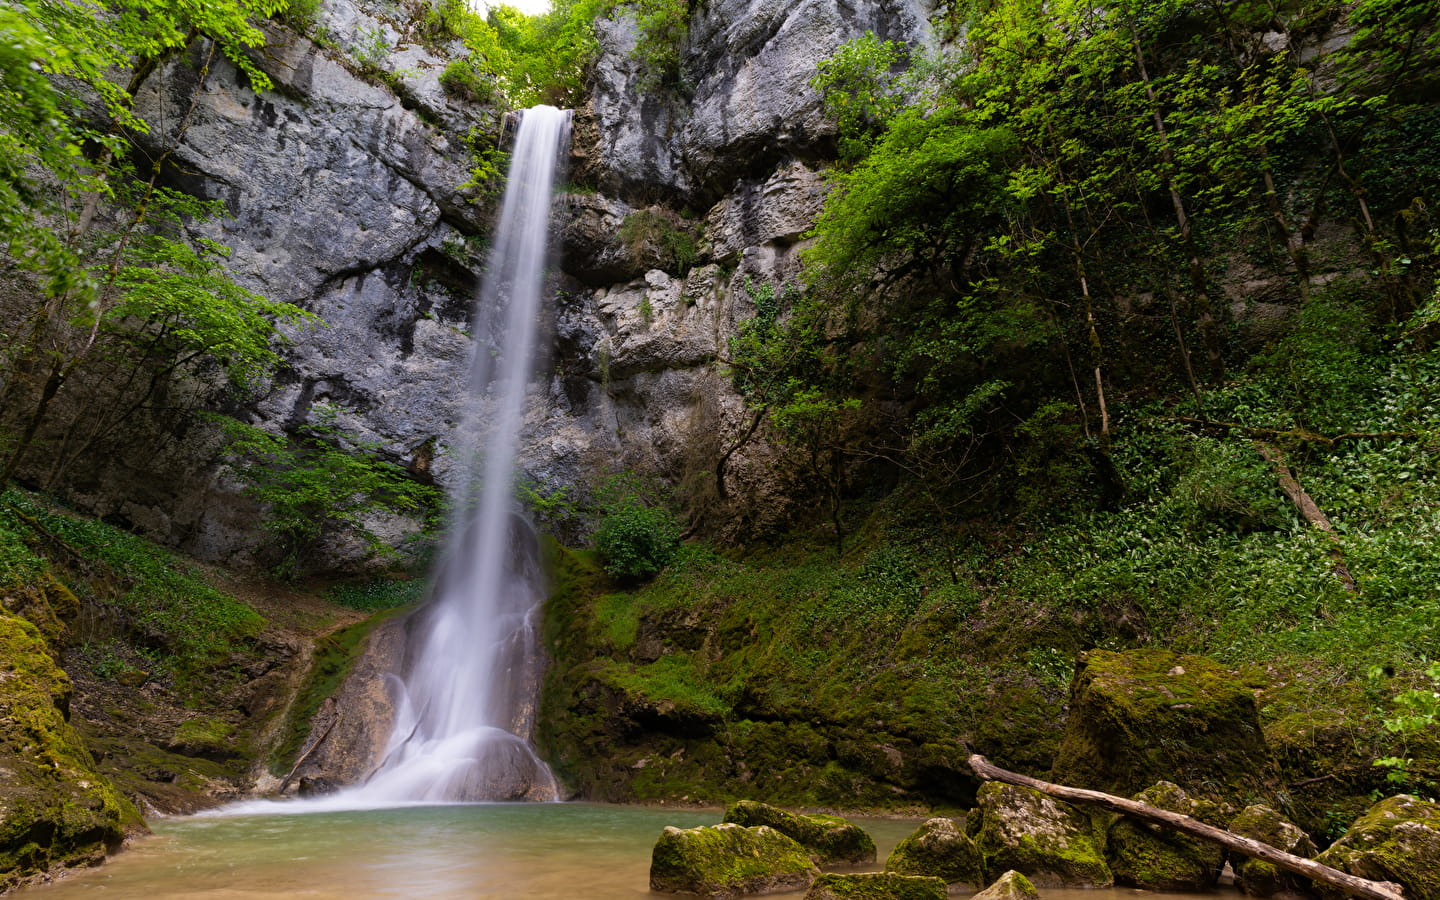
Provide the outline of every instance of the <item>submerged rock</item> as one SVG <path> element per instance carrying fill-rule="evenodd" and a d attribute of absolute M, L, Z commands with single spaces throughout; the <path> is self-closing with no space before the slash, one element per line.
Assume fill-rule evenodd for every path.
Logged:
<path fill-rule="evenodd" d="M 1006 872 L 987 888 L 974 896 L 971 900 L 1039 900 L 1039 893 L 1032 883 L 1021 873 L 1012 870 Z"/>
<path fill-rule="evenodd" d="M 1259 841 L 1296 856 L 1309 858 L 1315 856 L 1317 849 L 1307 834 L 1297 826 L 1282 818 L 1277 811 L 1262 805 L 1253 805 L 1246 808 L 1231 821 L 1227 829 L 1233 833 Z M 1282 893 L 1308 892 L 1312 890 L 1312 881 L 1260 860 L 1241 858 L 1235 866 L 1236 886 L 1249 896 L 1268 897 Z"/>
<path fill-rule="evenodd" d="M 1400 883 L 1407 900 L 1437 900 L 1440 896 L 1440 804 L 1407 795 L 1399 795 L 1380 801 L 1349 828 L 1337 842 L 1317 857 L 1317 861 L 1351 874 L 1373 880 Z M 1338 900 L 1342 893 L 1332 887 L 1317 884 L 1316 889 L 1324 898 Z"/>
<path fill-rule="evenodd" d="M 669 893 L 690 893 L 717 900 L 727 900 L 745 895 L 801 890 L 809 887 L 820 873 L 803 846 L 767 825 L 750 828 L 728 823 L 687 829 L 666 827 L 653 849 L 650 879 L 651 890 Z"/>
<path fill-rule="evenodd" d="M 1095 650 L 1086 654 L 1075 676 L 1066 727 L 1054 768 L 1053 781 L 1127 796 L 1166 778 L 1173 778 L 1194 794 L 1233 797 L 1266 793 L 1274 783 L 1274 766 L 1259 724 L 1254 694 L 1236 673 L 1207 658 L 1157 650 L 1138 650 L 1121 653 Z"/>
<path fill-rule="evenodd" d="M 1102 854 L 1089 817 L 1079 809 L 1026 788 L 990 781 L 977 794 L 978 807 L 970 816 L 978 816 L 978 826 L 967 820 L 967 825 L 984 857 L 986 875 L 997 876 L 1008 870 L 1015 870 L 1027 876 L 1038 886 L 1107 887 L 1113 884 L 1113 875 Z"/>
<path fill-rule="evenodd" d="M 753 801 L 739 801 L 728 808 L 723 821 L 749 827 L 764 825 L 771 827 L 801 844 L 818 865 L 837 863 L 862 864 L 874 862 L 876 858 L 876 847 L 870 836 L 860 828 L 837 816 L 814 814 L 805 815 L 792 813 L 776 807 Z"/>
<path fill-rule="evenodd" d="M 826 874 L 819 877 L 805 896 L 805 900 L 944 900 L 947 896 L 946 883 L 937 877 L 908 876 L 891 873 L 867 873 L 850 875 Z"/>
<path fill-rule="evenodd" d="M 973 840 L 950 818 L 937 817 L 927 821 L 915 832 L 900 842 L 892 852 L 886 862 L 886 871 L 904 875 L 935 876 L 949 883 L 960 883 L 978 888 L 985 883 L 983 856 Z"/>
<path fill-rule="evenodd" d="M 1172 891 L 1206 891 L 1217 883 L 1224 861 L 1224 853 L 1219 845 L 1155 825 L 1128 818 L 1121 818 L 1110 828 L 1105 855 L 1117 882 L 1149 890 Z M 1216 804 L 1192 798 L 1182 789 L 1170 782 L 1162 782 L 1138 794 L 1133 798 L 1157 808 L 1185 815 L 1214 824 L 1219 817 L 1219 808 Z"/>
<path fill-rule="evenodd" d="M 39 631 L 30 623 L 0 610 L 0 892 L 57 868 L 96 865 L 123 841 L 127 827 L 142 828 L 138 814 L 97 771 L 93 759 L 68 720 L 72 689 L 70 679 L 54 662 Z"/>

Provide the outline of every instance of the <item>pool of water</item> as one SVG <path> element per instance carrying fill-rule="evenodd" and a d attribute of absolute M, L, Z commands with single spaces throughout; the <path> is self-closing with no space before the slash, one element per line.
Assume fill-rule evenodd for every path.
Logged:
<path fill-rule="evenodd" d="M 424 898 L 428 900 L 632 900 L 662 897 L 647 890 L 650 849 L 663 826 L 691 827 L 720 821 L 719 810 L 679 810 L 580 804 L 500 804 L 281 814 L 269 812 L 163 819 L 151 822 L 155 835 L 138 841 L 101 868 L 74 873 L 52 884 L 28 889 L 17 895 L 42 900 L 72 900 L 80 897 L 113 900 L 218 900 Z M 855 818 L 876 840 L 881 863 L 895 844 L 917 827 L 917 821 Z M 1139 892 L 1119 891 L 1043 891 L 1046 900 L 1110 900 Z"/>

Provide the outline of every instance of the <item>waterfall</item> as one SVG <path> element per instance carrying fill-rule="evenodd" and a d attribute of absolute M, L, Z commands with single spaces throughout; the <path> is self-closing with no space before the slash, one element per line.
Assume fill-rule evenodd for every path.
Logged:
<path fill-rule="evenodd" d="M 514 509 L 512 486 L 547 260 L 552 194 L 562 153 L 568 148 L 571 113 L 540 105 L 521 114 L 489 266 L 475 311 L 476 350 L 471 369 L 467 423 L 461 434 L 477 434 L 468 460 L 462 460 L 453 494 L 455 512 L 432 600 L 412 621 L 406 671 L 396 690 L 395 724 L 380 768 L 351 795 L 362 802 L 434 802 L 556 799 L 557 789 L 552 775 L 530 745 L 542 661 L 536 620 L 543 594 L 533 535 Z"/>

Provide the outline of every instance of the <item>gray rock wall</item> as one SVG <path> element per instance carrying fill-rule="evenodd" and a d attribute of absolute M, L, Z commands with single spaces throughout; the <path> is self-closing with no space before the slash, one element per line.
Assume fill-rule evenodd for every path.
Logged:
<path fill-rule="evenodd" d="M 753 313 L 744 285 L 794 277 L 805 233 L 820 210 L 825 190 L 821 172 L 834 137 L 808 84 L 817 62 L 865 30 L 914 42 L 928 41 L 925 0 L 710 0 L 696 12 L 681 66 L 690 94 L 650 90 L 631 54 L 637 30 L 626 12 L 601 24 L 602 51 L 589 108 L 578 113 L 573 177 L 596 190 L 557 198 L 557 239 L 565 254 L 547 318 L 548 341 L 523 437 L 521 469 L 546 486 L 583 485 L 624 465 L 676 482 L 712 467 L 715 456 L 749 421 L 719 362 L 738 323 Z M 159 125 L 150 142 L 158 149 L 181 133 L 172 179 L 191 192 L 224 201 L 235 218 L 212 225 L 212 237 L 234 248 L 233 270 L 244 285 L 311 310 L 329 323 L 295 335 L 286 366 L 266 391 L 240 405 L 239 416 L 274 431 L 295 427 L 327 408 L 340 428 L 412 467 L 437 448 L 429 474 L 444 482 L 460 418 L 469 353 L 469 303 L 482 271 L 492 205 L 466 193 L 468 131 L 499 134 L 495 111 L 447 99 L 437 80 L 445 62 L 365 2 L 328 0 L 318 18 L 329 48 L 277 28 L 261 62 L 276 86 L 260 95 L 218 54 L 202 86 L 193 65 L 206 48 L 156 74 L 137 99 L 139 113 Z M 259 543 L 258 511 L 226 476 L 213 432 L 187 433 L 159 468 L 134 458 L 104 461 L 71 483 L 72 498 L 100 514 L 116 514 L 201 557 L 245 561 Z M 748 504 L 751 520 L 732 519 L 733 529 L 782 514 L 764 500 L 784 493 L 771 452 L 760 441 L 734 457 L 727 482 L 736 510 Z M 696 241 L 697 255 L 688 269 L 654 240 L 627 231 L 627 220 L 641 212 Z M 385 79 L 367 74 L 345 50 L 381 40 L 391 47 Z M 358 558 L 361 548 L 337 542 L 327 550 L 335 564 Z M 375 522 L 377 530 L 397 540 L 416 522 Z M 136 482 L 149 484 L 143 504 L 134 501 Z"/>

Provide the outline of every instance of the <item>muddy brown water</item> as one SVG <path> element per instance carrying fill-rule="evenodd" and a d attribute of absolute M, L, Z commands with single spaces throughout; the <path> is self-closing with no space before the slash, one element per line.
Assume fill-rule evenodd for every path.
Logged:
<path fill-rule="evenodd" d="M 640 900 L 667 897 L 647 890 L 650 849 L 663 826 L 691 827 L 719 822 L 719 810 L 678 810 L 584 804 L 442 805 L 365 811 L 203 816 L 152 821 L 154 836 L 139 840 L 101 868 L 74 873 L 52 884 L 25 889 L 14 896 L 39 900 L 180 900 L 229 900 L 425 898 L 429 900 Z M 880 860 L 919 824 L 913 820 L 855 818 L 876 840 Z M 1041 890 L 1043 900 L 1125 900 L 1143 892 L 1118 890 Z M 1238 893 L 1206 894 L 1207 900 L 1232 900 Z M 1183 900 L 1198 895 L 1158 895 Z"/>

